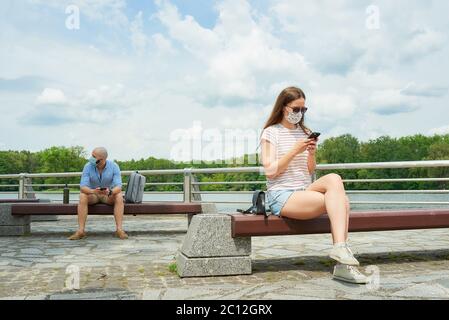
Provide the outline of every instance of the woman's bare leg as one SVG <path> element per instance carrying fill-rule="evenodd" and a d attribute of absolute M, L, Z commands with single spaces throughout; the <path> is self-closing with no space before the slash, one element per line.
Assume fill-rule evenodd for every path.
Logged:
<path fill-rule="evenodd" d="M 346 225 L 345 242 L 349 241 L 348 240 L 348 234 L 349 224 L 350 210 L 350 206 L 349 199 L 346 195 Z"/>
<path fill-rule="evenodd" d="M 318 179 L 307 188 L 308 191 L 314 191 L 324 193 L 326 210 L 330 220 L 333 240 L 333 244 L 338 243 L 345 242 L 347 238 L 348 222 L 348 212 L 346 202 L 346 196 L 344 186 L 341 177 L 337 174 L 332 173 L 324 176 Z"/>

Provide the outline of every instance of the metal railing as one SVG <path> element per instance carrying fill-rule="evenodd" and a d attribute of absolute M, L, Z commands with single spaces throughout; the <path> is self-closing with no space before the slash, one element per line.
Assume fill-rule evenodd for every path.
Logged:
<path fill-rule="evenodd" d="M 200 185 L 240 185 L 257 184 L 262 186 L 266 184 L 266 180 L 236 181 L 207 181 L 197 182 L 195 175 L 200 174 L 233 173 L 257 173 L 264 175 L 264 167 L 229 167 L 227 168 L 195 168 L 152 170 L 139 170 L 140 174 L 147 176 L 172 175 L 183 175 L 183 181 L 163 182 L 154 182 L 146 183 L 147 186 L 158 186 L 175 185 L 182 186 L 182 191 L 146 191 L 145 194 L 176 194 L 183 195 L 183 202 L 202 202 L 201 194 L 251 194 L 253 191 L 200 191 Z M 4 179 L 17 180 L 19 184 L 0 184 L 0 188 L 17 188 L 17 191 L 8 191 L 0 193 L 18 194 L 18 199 L 24 199 L 34 192 L 44 193 L 62 193 L 57 191 L 34 191 L 32 187 L 64 187 L 66 183 L 56 183 L 50 184 L 40 183 L 32 184 L 32 178 L 72 178 L 81 176 L 82 172 L 64 172 L 62 173 L 32 173 L 6 174 L 0 175 L 0 180 Z M 449 160 L 430 160 L 428 161 L 411 161 L 389 162 L 357 163 L 329 164 L 318 164 L 315 170 L 343 170 L 366 169 L 385 169 L 428 168 L 449 167 Z M 343 179 L 343 183 L 354 183 L 409 182 L 424 182 L 449 181 L 449 177 L 434 178 L 428 177 L 426 178 L 396 178 L 374 179 Z M 379 194 L 420 193 L 449 194 L 449 190 L 347 190 L 347 194 Z M 449 202 L 443 201 L 350 201 L 355 204 L 426 204 L 445 205 Z M 211 201 L 217 203 L 248 203 L 248 201 Z M 122 176 L 129 176 L 133 171 L 122 171 Z M 71 183 L 67 187 L 79 187 L 79 184 Z M 312 180 L 316 179 L 314 174 Z"/>

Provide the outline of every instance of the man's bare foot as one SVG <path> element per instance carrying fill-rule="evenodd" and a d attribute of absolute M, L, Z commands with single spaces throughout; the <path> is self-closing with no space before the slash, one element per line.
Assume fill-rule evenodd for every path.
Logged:
<path fill-rule="evenodd" d="M 78 231 L 73 234 L 73 235 L 68 238 L 70 240 L 79 240 L 85 237 L 87 233 Z"/>
<path fill-rule="evenodd" d="M 121 239 L 124 240 L 124 239 L 128 239 L 128 235 L 122 230 L 117 230 L 116 232 L 116 236 Z"/>

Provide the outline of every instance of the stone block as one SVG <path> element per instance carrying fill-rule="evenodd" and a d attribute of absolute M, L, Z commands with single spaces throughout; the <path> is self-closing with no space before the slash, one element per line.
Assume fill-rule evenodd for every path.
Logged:
<path fill-rule="evenodd" d="M 30 223 L 30 217 L 28 216 L 12 216 L 11 211 L 11 204 L 7 203 L 8 204 L 0 204 L 0 226 L 20 226 L 29 225 Z"/>
<path fill-rule="evenodd" d="M 178 275 L 181 277 L 194 277 L 213 276 L 236 275 L 240 275 L 251 274 L 251 259 L 249 256 L 215 257 L 189 258 L 179 251 L 176 258 Z"/>
<path fill-rule="evenodd" d="M 18 236 L 30 234 L 30 226 L 29 224 L 27 225 L 5 226 L 1 225 L 0 226 L 0 236 Z"/>
<path fill-rule="evenodd" d="M 231 216 L 224 214 L 207 214 L 194 215 L 191 222 L 181 248 L 181 252 L 186 256 L 190 258 L 197 257 L 220 257 L 243 256 L 249 256 L 251 253 L 251 237 L 246 237 L 232 238 L 231 233 Z"/>

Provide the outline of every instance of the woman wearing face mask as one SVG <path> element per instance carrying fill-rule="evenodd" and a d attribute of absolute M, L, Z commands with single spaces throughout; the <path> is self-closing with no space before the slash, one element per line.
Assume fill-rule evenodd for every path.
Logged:
<path fill-rule="evenodd" d="M 306 98 L 304 93 L 300 88 L 290 87 L 283 90 L 279 95 L 270 116 L 265 125 L 261 137 L 261 158 L 267 179 L 267 201 L 273 214 L 287 218 L 303 220 L 315 218 L 327 212 L 330 220 L 333 243 L 333 247 L 328 256 L 338 262 L 334 269 L 334 278 L 354 283 L 366 283 L 368 279 L 355 268 L 360 264 L 355 258 L 348 245 L 349 200 L 345 193 L 344 185 L 340 176 L 336 174 L 328 174 L 311 183 L 311 175 L 315 171 L 316 163 L 315 156 L 317 139 L 307 139 L 311 132 L 304 124 L 304 115 L 307 110 L 305 103 Z"/>

